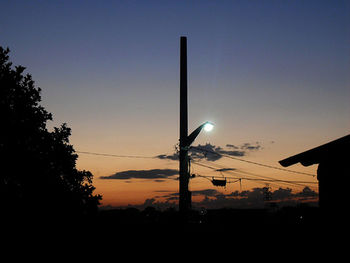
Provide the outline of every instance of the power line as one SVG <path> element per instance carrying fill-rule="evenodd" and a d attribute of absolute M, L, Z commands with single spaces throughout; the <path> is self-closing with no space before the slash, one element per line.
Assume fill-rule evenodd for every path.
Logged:
<path fill-rule="evenodd" d="M 270 183 L 275 182 L 273 183 L 287 184 L 291 184 L 295 186 L 308 187 L 310 186 L 304 184 L 317 184 L 317 182 L 305 181 L 291 181 L 287 180 L 277 179 L 270 177 L 255 174 L 249 173 L 245 173 L 251 176 L 257 177 L 261 177 L 260 178 L 256 178 L 238 177 L 234 177 L 226 176 L 226 178 L 233 179 L 241 179 L 253 181 L 267 182 Z M 217 167 L 215 167 L 208 165 L 203 164 L 196 161 L 191 162 L 195 164 L 204 167 L 217 171 Z M 234 171 L 228 170 L 230 171 L 219 171 L 225 173 L 229 173 L 236 176 L 245 172 L 238 171 Z M 212 178 L 214 176 L 199 176 L 202 177 L 210 177 Z"/>
<path fill-rule="evenodd" d="M 231 179 L 236 179 L 241 180 L 239 179 L 261 182 L 270 182 L 286 184 L 292 184 L 298 186 L 308 186 L 302 184 L 317 184 L 317 182 L 297 181 L 290 181 L 286 180 L 276 179 L 269 177 L 241 171 L 234 170 L 234 171 L 231 170 L 227 171 L 219 171 L 225 173 L 229 173 L 238 177 L 225 177 Z M 154 159 L 158 156 L 152 156 L 130 155 L 121 155 L 104 153 L 100 153 L 84 151 L 76 151 L 76 153 L 93 155 L 120 158 L 127 158 L 150 159 Z M 302 174 L 307 174 L 305 173 L 299 172 L 280 168 L 266 165 L 250 161 L 237 158 L 227 155 L 221 154 L 205 149 L 199 149 L 207 152 L 217 154 L 221 156 L 230 158 L 254 164 L 258 164 L 258 165 L 276 169 L 281 170 L 285 170 L 291 172 Z M 215 167 L 201 163 L 197 161 L 192 160 L 191 162 L 199 166 L 205 167 L 216 171 L 220 168 L 224 167 L 217 164 L 212 164 L 216 166 Z M 239 176 L 241 174 L 249 175 L 256 177 L 261 177 L 259 178 L 250 178 Z M 197 177 L 211 178 L 214 176 L 201 176 L 203 175 Z M 311 175 L 310 173 L 306 175 Z M 194 149 L 196 148 L 191 148 Z"/>
<path fill-rule="evenodd" d="M 243 162 L 244 162 L 260 166 L 273 169 L 279 170 L 287 172 L 299 174 L 311 176 L 315 177 L 315 175 L 313 174 L 302 172 L 291 170 L 274 166 L 264 164 L 247 160 L 235 157 L 232 156 L 227 154 L 219 153 L 206 149 L 197 146 L 195 147 L 191 147 L 191 149 L 192 149 L 199 152 L 203 151 L 208 153 L 215 154 L 219 156 L 228 158 Z"/>
<path fill-rule="evenodd" d="M 305 181 L 291 181 L 287 180 L 277 179 L 270 177 L 256 174 L 250 173 L 245 173 L 251 176 L 260 177 L 264 179 L 254 178 L 241 177 L 239 178 L 250 180 L 266 181 L 277 182 L 282 182 L 296 184 L 303 183 L 318 184 L 317 182 Z M 217 167 L 209 166 L 211 165 L 207 165 L 200 163 L 191 161 L 194 163 L 194 164 L 211 169 L 215 171 L 217 171 Z M 237 174 L 244 173 L 243 171 L 219 171 L 225 173 L 230 173 L 234 175 Z M 239 179 L 235 177 L 234 179 Z M 227 178 L 229 178 L 228 176 Z"/>
<path fill-rule="evenodd" d="M 287 169 L 269 165 L 251 161 L 244 159 L 239 158 L 229 155 L 221 153 L 219 153 L 206 149 L 196 146 L 198 147 L 192 147 L 190 148 L 198 152 L 204 152 L 218 155 L 219 156 L 228 158 L 243 162 L 260 166 L 272 169 L 274 169 L 287 172 L 299 174 L 311 176 L 315 177 L 315 175 L 313 174 L 302 172 Z M 121 158 L 128 158 L 149 159 L 154 159 L 156 158 L 161 159 L 156 156 L 150 156 L 130 155 L 120 155 L 114 154 L 100 153 L 84 151 L 76 151 L 76 153 L 86 154 L 100 156 L 112 157 Z"/>
<path fill-rule="evenodd" d="M 232 179 L 238 179 L 254 181 L 272 182 L 280 182 L 293 184 L 302 183 L 309 183 L 314 184 L 317 182 L 311 182 L 293 181 L 284 180 L 274 179 L 267 179 L 251 178 L 237 177 L 225 176 L 225 178 Z M 213 176 L 210 176 L 196 175 L 198 177 L 209 178 L 213 178 Z M 237 182 L 236 180 L 235 182 Z"/>
<path fill-rule="evenodd" d="M 104 156 L 110 157 L 125 158 L 139 158 L 145 159 L 156 158 L 154 157 L 148 156 L 144 156 L 128 155 L 118 155 L 114 154 L 100 153 L 91 152 L 81 151 L 76 151 L 76 153 L 87 154 L 91 155 Z"/>

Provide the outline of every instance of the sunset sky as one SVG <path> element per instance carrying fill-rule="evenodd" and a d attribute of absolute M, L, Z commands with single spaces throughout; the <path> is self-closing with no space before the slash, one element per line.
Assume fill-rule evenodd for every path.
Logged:
<path fill-rule="evenodd" d="M 42 105 L 53 114 L 54 120 L 48 124 L 49 130 L 65 121 L 72 130 L 71 142 L 76 151 L 124 156 L 107 156 L 79 153 L 77 167 L 93 172 L 96 192 L 103 195 L 102 206 L 121 206 L 173 201 L 178 189 L 177 173 L 178 161 L 155 157 L 161 155 L 172 156 L 179 137 L 179 52 L 180 36 L 188 36 L 188 50 L 189 132 L 207 120 L 216 124 L 211 133 L 202 132 L 193 145 L 205 145 L 214 150 L 241 159 L 282 168 L 277 161 L 349 134 L 350 124 L 350 1 L 219 1 L 61 1 L 31 1 L 1 0 L 0 5 L 0 45 L 11 49 L 10 58 L 15 65 L 24 65 L 42 91 Z M 214 160 L 208 156 L 197 156 L 192 166 L 192 173 L 206 176 L 243 178 L 242 183 L 230 183 L 224 188 L 215 187 L 205 178 L 193 178 L 190 185 L 195 203 L 207 198 L 214 200 L 220 194 L 229 195 L 233 192 L 266 186 L 266 182 L 243 179 L 262 176 L 285 180 L 318 182 L 315 177 L 272 169 L 225 157 Z M 274 190 L 289 187 L 296 193 L 304 187 L 273 182 L 268 185 Z M 316 175 L 317 166 L 306 167 L 295 165 L 288 169 Z M 218 168 L 230 168 L 229 172 L 219 172 L 202 165 Z M 318 185 L 308 184 L 316 192 Z"/>

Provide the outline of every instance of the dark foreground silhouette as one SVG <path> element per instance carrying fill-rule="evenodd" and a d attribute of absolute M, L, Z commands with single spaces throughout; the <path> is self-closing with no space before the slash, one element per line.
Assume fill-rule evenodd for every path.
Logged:
<path fill-rule="evenodd" d="M 340 222 L 344 223 L 348 222 L 349 208 L 349 193 L 348 188 L 350 179 L 349 160 L 350 135 L 347 135 L 340 138 L 287 158 L 279 162 L 282 166 L 287 167 L 299 163 L 305 166 L 318 165 L 317 174 L 319 194 L 319 205 L 323 213 L 323 218 L 327 218 L 326 221 L 332 221 L 336 224 Z"/>
<path fill-rule="evenodd" d="M 9 49 L 0 48 L 0 115 L 1 119 L 0 140 L 0 158 L 1 162 L 0 183 L 0 199 L 1 219 L 11 222 L 31 221 L 35 222 L 42 221 L 49 222 L 53 220 L 60 221 L 65 220 L 69 221 L 73 217 L 80 220 L 97 212 L 100 196 L 93 193 L 95 188 L 92 184 L 93 175 L 88 171 L 79 171 L 76 167 L 77 156 L 72 145 L 69 144 L 70 129 L 65 123 L 49 132 L 46 123 L 52 119 L 52 114 L 46 111 L 44 107 L 40 105 L 41 99 L 41 89 L 35 86 L 31 76 L 23 73 L 25 68 L 21 66 L 12 67 L 12 63 L 9 60 Z"/>
<path fill-rule="evenodd" d="M 158 210 L 153 207 L 148 207 L 142 211 L 134 208 L 102 210 L 96 218 L 96 222 L 102 223 L 117 229 L 121 230 L 125 227 L 129 228 L 134 227 L 148 229 L 152 229 L 152 227 L 163 226 L 167 228 L 184 226 L 191 231 L 233 231 L 240 225 L 250 226 L 287 225 L 295 226 L 310 225 L 315 225 L 320 219 L 320 211 L 318 207 L 301 206 L 297 207 L 285 207 L 275 211 L 268 209 L 220 209 L 198 210 L 192 210 L 189 215 L 187 223 L 181 223 L 181 218 L 179 212 L 174 209 L 170 209 L 163 211 Z"/>

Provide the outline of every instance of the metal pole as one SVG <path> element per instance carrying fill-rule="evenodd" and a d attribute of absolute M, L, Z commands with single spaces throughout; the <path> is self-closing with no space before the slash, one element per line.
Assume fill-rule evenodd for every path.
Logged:
<path fill-rule="evenodd" d="M 179 167 L 180 172 L 179 189 L 179 210 L 182 215 L 186 215 L 190 207 L 191 201 L 191 195 L 188 189 L 189 178 L 188 167 L 188 147 L 187 143 L 188 131 L 188 110 L 187 87 L 187 38 L 182 36 L 180 39 L 180 144 Z"/>

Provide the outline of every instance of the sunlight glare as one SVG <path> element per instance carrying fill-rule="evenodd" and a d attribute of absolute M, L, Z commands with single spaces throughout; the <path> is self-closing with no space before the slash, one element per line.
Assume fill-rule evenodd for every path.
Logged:
<path fill-rule="evenodd" d="M 204 129 L 206 132 L 210 132 L 214 127 L 214 125 L 212 123 L 208 122 L 207 122 L 204 127 Z"/>

